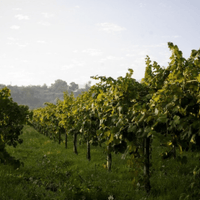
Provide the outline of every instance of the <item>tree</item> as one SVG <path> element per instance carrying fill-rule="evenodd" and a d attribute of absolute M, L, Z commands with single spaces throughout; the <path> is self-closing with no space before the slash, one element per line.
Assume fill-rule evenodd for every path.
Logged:
<path fill-rule="evenodd" d="M 79 89 L 78 83 L 77 85 L 75 82 L 71 82 L 69 88 L 70 90 L 74 91 L 78 89 Z"/>
<path fill-rule="evenodd" d="M 51 91 L 56 92 L 63 92 L 68 90 L 69 88 L 70 87 L 66 84 L 68 83 L 60 79 L 59 79 L 57 80 L 56 80 L 54 84 L 51 84 L 50 89 Z"/>
<path fill-rule="evenodd" d="M 0 161 L 5 163 L 9 162 L 9 155 L 5 150 L 5 146 L 7 145 L 16 147 L 18 143 L 20 144 L 24 141 L 18 137 L 22 134 L 23 125 L 27 123 L 27 121 L 31 115 L 28 109 L 28 106 L 19 105 L 13 101 L 11 97 L 10 90 L 6 87 L 1 90 L 0 91 Z"/>

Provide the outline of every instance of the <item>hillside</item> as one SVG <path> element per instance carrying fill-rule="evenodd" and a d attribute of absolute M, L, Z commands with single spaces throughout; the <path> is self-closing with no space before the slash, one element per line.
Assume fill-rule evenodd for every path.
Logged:
<path fill-rule="evenodd" d="M 42 86 L 38 85 L 36 86 L 32 85 L 28 86 L 15 86 L 0 84 L 0 89 L 7 87 L 11 90 L 11 96 L 15 102 L 16 102 L 20 105 L 25 105 L 29 106 L 30 109 L 32 109 L 45 106 L 43 104 L 46 102 L 56 103 L 57 98 L 58 99 L 63 99 L 63 92 L 67 92 L 69 93 L 73 92 L 75 97 L 82 93 L 83 91 L 87 91 L 90 87 L 90 82 L 88 82 L 85 86 L 85 88 L 79 88 L 79 85 L 73 82 L 68 85 L 65 81 L 58 79 L 49 87 L 48 88 L 45 84 Z"/>

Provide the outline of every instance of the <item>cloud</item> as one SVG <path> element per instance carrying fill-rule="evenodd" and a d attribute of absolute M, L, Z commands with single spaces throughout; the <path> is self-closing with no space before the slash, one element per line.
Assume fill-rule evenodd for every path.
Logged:
<path fill-rule="evenodd" d="M 126 28 L 120 26 L 112 23 L 106 23 L 108 22 L 104 23 L 100 23 L 96 25 L 99 27 L 99 30 L 109 32 L 109 33 L 112 32 L 118 32 L 126 30 Z"/>
<path fill-rule="evenodd" d="M 68 9 L 70 10 L 67 11 L 71 12 L 75 12 L 79 10 L 81 8 L 79 7 L 81 6 L 77 5 L 75 6 L 74 6 Z"/>
<path fill-rule="evenodd" d="M 25 15 L 19 14 L 14 16 L 16 17 L 14 18 L 17 18 L 19 20 L 29 20 L 29 17 Z"/>
<path fill-rule="evenodd" d="M 21 27 L 20 26 L 14 25 L 10 27 L 12 29 L 17 30 Z"/>
<path fill-rule="evenodd" d="M 126 54 L 126 57 L 135 57 L 135 54 Z"/>
<path fill-rule="evenodd" d="M 74 68 L 74 65 L 72 64 L 68 64 L 70 65 L 65 65 L 61 66 L 61 70 L 63 71 L 68 70 Z"/>
<path fill-rule="evenodd" d="M 145 3 L 139 3 L 139 7 L 143 8 L 144 7 L 148 5 Z"/>
<path fill-rule="evenodd" d="M 74 66 L 76 67 L 77 66 L 81 67 L 85 66 L 85 62 L 84 61 L 72 60 Z"/>
<path fill-rule="evenodd" d="M 31 82 L 32 84 L 35 80 L 34 76 L 35 77 L 33 73 L 28 73 L 24 71 L 19 72 L 21 73 L 12 73 L 8 76 L 13 77 L 15 77 L 15 80 L 19 80 L 17 82 L 18 87 L 19 85 L 23 86 L 27 85 L 28 86 L 29 84 L 29 87 Z"/>
<path fill-rule="evenodd" d="M 175 35 L 171 37 L 175 38 L 180 38 L 182 36 L 178 35 Z"/>
<path fill-rule="evenodd" d="M 158 43 L 158 44 L 144 45 L 140 46 L 143 48 L 141 49 L 154 48 L 158 48 L 167 47 L 167 43 Z"/>
<path fill-rule="evenodd" d="M 20 39 L 9 38 L 10 41 L 12 41 L 5 44 L 10 45 L 15 45 L 21 48 L 23 48 L 27 47 L 30 43 L 20 43 L 15 41 L 18 41 Z"/>
<path fill-rule="evenodd" d="M 109 56 L 107 56 L 106 59 L 109 60 L 120 60 L 125 59 L 123 57 Z"/>
<path fill-rule="evenodd" d="M 19 40 L 12 37 L 7 37 L 7 39 L 11 41 L 14 41 Z"/>
<path fill-rule="evenodd" d="M 120 70 L 115 73 L 119 74 L 121 77 L 122 75 L 125 76 L 128 71 L 127 69 L 125 70 Z M 124 67 L 124 66 L 123 65 L 123 67 Z M 128 68 L 128 67 L 127 66 L 127 68 Z"/>
<path fill-rule="evenodd" d="M 159 6 L 166 8 L 167 6 L 167 4 L 163 2 L 161 2 L 160 1 Z"/>
<path fill-rule="evenodd" d="M 14 8 L 11 10 L 20 11 L 23 9 L 21 8 Z"/>
<path fill-rule="evenodd" d="M 86 49 L 81 52 L 86 53 L 91 56 L 97 56 L 102 55 L 102 52 L 100 50 L 96 49 Z"/>
<path fill-rule="evenodd" d="M 168 35 L 164 35 L 166 36 L 162 36 L 162 38 L 174 38 L 172 39 L 180 38 L 182 36 L 180 35 L 174 35 L 172 36 Z"/>
<path fill-rule="evenodd" d="M 5 44 L 9 45 L 14 45 L 16 43 L 9 42 Z"/>
<path fill-rule="evenodd" d="M 42 13 L 42 15 L 46 18 L 51 18 L 55 16 L 54 14 L 46 13 Z"/>
<path fill-rule="evenodd" d="M 0 55 L 0 58 L 6 58 L 7 54 L 4 53 Z"/>
<path fill-rule="evenodd" d="M 50 26 L 51 24 L 49 22 L 41 21 L 37 23 L 44 26 Z"/>
<path fill-rule="evenodd" d="M 37 43 L 44 44 L 47 42 L 40 40 L 38 41 L 37 42 Z"/>
<path fill-rule="evenodd" d="M 29 44 L 29 43 L 22 44 L 18 43 L 16 43 L 17 46 L 21 48 L 27 47 Z"/>
<path fill-rule="evenodd" d="M 62 72 L 63 71 L 71 69 L 76 69 L 78 67 L 84 67 L 85 66 L 85 62 L 84 61 L 72 60 L 73 61 L 69 64 L 66 64 L 62 66 L 61 67 Z"/>
<path fill-rule="evenodd" d="M 27 60 L 21 60 L 21 62 L 26 63 L 30 62 Z"/>

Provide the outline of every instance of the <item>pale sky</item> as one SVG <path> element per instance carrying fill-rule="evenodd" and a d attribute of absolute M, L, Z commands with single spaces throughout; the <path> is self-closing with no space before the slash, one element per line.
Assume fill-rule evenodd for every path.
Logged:
<path fill-rule="evenodd" d="M 162 66 L 167 66 L 171 53 L 168 48 L 167 43 L 172 42 L 177 45 L 183 53 L 184 57 L 189 58 L 192 49 L 200 49 L 200 0 L 0 0 L 0 84 L 24 86 L 31 85 L 43 85 L 44 83 L 49 86 L 58 79 L 62 79 L 68 83 L 75 82 L 79 84 L 84 84 L 92 80 L 89 76 L 112 76 L 114 79 L 120 76 L 124 76 L 129 68 L 134 70 L 134 78 L 138 80 L 144 77 L 146 55 L 149 55 L 152 61 L 156 61 Z"/>

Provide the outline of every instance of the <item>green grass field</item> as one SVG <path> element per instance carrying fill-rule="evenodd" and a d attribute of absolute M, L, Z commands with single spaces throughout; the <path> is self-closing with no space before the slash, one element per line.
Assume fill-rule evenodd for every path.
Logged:
<path fill-rule="evenodd" d="M 141 174 L 141 169 L 139 169 L 137 163 L 132 163 L 131 168 L 127 159 L 121 159 L 121 154 L 113 154 L 112 171 L 108 173 L 105 168 L 106 158 L 103 147 L 91 147 L 91 161 L 86 160 L 86 144 L 78 145 L 78 155 L 73 153 L 72 138 L 69 136 L 68 150 L 64 148 L 64 142 L 60 145 L 39 133 L 29 126 L 25 126 L 21 138 L 25 141 L 15 148 L 11 147 L 6 148 L 9 153 L 17 159 L 25 164 L 16 170 L 12 166 L 0 164 L 0 200 L 74 200 L 96 200 L 123 200 L 127 199 L 138 200 L 178 200 L 182 194 L 183 199 L 200 199 L 200 197 L 186 197 L 191 192 L 189 188 L 193 177 L 192 170 L 199 162 L 200 153 L 195 153 L 189 152 L 182 154 L 188 157 L 187 165 L 171 159 L 162 161 L 160 157 L 161 148 L 156 141 L 153 144 L 152 160 L 152 165 L 151 169 L 152 173 L 151 180 L 152 189 L 148 197 L 142 186 L 133 184 L 134 176 Z"/>

